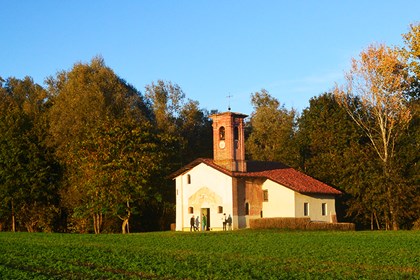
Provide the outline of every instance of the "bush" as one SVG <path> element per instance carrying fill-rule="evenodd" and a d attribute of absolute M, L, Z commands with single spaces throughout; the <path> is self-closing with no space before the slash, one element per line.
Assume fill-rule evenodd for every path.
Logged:
<path fill-rule="evenodd" d="M 310 222 L 307 226 L 307 228 L 305 229 L 312 230 L 330 230 L 349 231 L 354 231 L 355 229 L 355 224 L 353 223 L 334 223 L 316 222 Z"/>
<path fill-rule="evenodd" d="M 351 223 L 337 223 L 315 222 L 311 222 L 309 218 L 259 218 L 257 219 L 250 219 L 249 223 L 251 229 L 281 229 L 304 230 L 344 230 L 355 231 L 355 224 Z"/>
<path fill-rule="evenodd" d="M 413 225 L 412 229 L 415 230 L 420 230 L 420 218 L 418 218 L 413 224 Z"/>

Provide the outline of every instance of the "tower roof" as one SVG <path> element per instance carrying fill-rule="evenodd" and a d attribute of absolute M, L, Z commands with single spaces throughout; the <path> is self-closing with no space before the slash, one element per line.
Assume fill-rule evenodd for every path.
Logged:
<path fill-rule="evenodd" d="M 226 112 L 216 113 L 209 116 L 212 119 L 216 117 L 225 116 L 225 115 L 230 116 L 238 117 L 240 118 L 244 118 L 248 117 L 248 115 L 236 112 L 232 112 L 228 111 Z"/>

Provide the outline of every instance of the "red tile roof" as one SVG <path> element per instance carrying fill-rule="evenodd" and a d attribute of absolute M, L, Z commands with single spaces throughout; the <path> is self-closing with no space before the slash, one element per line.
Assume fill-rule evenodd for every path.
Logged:
<path fill-rule="evenodd" d="M 281 163 L 273 162 L 247 161 L 247 172 L 232 172 L 225 169 L 216 164 L 212 159 L 206 158 L 199 158 L 170 175 L 172 179 L 187 171 L 199 164 L 203 163 L 216 169 L 232 177 L 245 178 L 258 178 L 269 179 L 299 193 L 306 194 L 317 194 L 340 195 L 342 192 L 320 181 Z"/>
<path fill-rule="evenodd" d="M 299 171 L 291 167 L 281 163 L 271 162 L 251 162 L 247 162 L 247 172 L 240 176 L 247 177 L 260 177 L 269 179 L 295 191 L 300 193 L 309 194 L 325 194 L 340 195 L 342 192 L 322 182 Z"/>

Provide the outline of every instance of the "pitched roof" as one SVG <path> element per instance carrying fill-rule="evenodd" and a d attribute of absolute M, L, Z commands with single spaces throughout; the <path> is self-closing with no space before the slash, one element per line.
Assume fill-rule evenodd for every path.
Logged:
<path fill-rule="evenodd" d="M 247 172 L 240 176 L 245 177 L 260 177 L 269 179 L 295 191 L 300 193 L 311 194 L 328 194 L 337 195 L 342 194 L 342 192 L 320 181 L 284 164 L 275 162 L 267 162 L 249 161 L 247 164 Z"/>
<path fill-rule="evenodd" d="M 269 179 L 299 193 L 306 194 L 317 194 L 340 195 L 342 192 L 320 181 L 284 164 L 277 162 L 247 161 L 247 172 L 232 172 L 223 168 L 215 163 L 212 159 L 206 158 L 199 158 L 170 175 L 172 179 L 191 169 L 201 163 L 203 163 L 223 173 L 233 177 L 244 178 L 258 178 Z"/>

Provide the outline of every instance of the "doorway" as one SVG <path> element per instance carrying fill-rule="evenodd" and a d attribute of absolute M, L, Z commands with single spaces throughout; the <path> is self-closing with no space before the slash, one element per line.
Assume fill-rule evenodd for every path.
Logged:
<path fill-rule="evenodd" d="M 210 220 L 210 208 L 201 208 L 201 230 L 208 231 L 210 228 L 211 221 Z M 204 230 L 203 228 L 203 216 L 207 217 L 206 218 L 206 226 Z"/>

